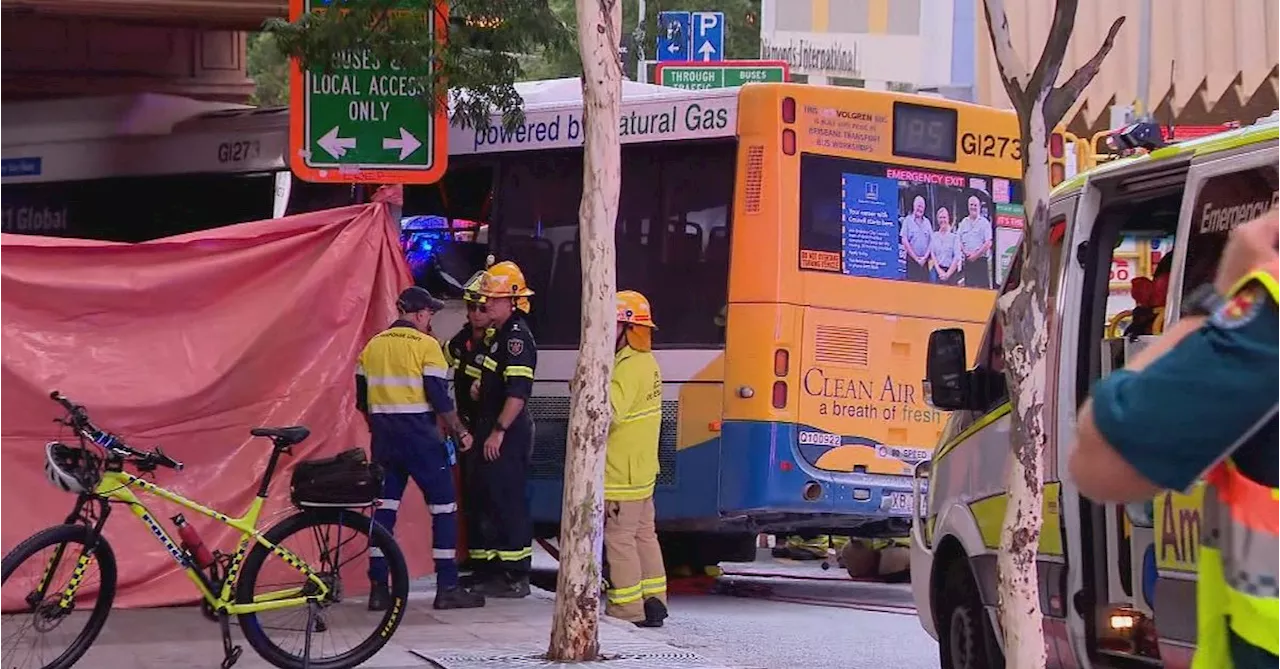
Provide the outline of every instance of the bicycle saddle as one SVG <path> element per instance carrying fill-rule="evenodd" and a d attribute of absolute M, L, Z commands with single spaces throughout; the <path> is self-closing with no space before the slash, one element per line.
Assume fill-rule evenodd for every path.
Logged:
<path fill-rule="evenodd" d="M 299 443 L 307 438 L 311 432 L 306 426 L 288 426 L 286 427 L 257 427 L 250 430 L 251 435 L 257 437 L 269 437 L 280 446 L 290 446 Z"/>

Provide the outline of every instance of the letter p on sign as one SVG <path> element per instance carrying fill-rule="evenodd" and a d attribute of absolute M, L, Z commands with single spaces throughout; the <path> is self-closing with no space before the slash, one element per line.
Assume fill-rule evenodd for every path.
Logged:
<path fill-rule="evenodd" d="M 699 34 L 704 35 L 716 28 L 719 22 L 719 14 L 711 12 L 702 12 L 698 13 L 699 21 Z"/>

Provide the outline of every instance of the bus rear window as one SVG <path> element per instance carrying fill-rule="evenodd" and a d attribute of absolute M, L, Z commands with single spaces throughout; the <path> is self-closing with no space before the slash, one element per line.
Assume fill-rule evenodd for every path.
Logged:
<path fill-rule="evenodd" d="M 1021 184 L 1015 180 L 893 165 L 806 153 L 801 159 L 800 192 L 800 269 L 844 274 L 849 276 L 933 283 L 990 289 L 1000 283 L 1022 232 Z"/>

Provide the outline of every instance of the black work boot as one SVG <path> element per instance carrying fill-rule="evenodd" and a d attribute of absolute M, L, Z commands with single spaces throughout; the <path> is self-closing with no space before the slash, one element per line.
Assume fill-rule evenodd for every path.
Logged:
<path fill-rule="evenodd" d="M 469 591 L 460 586 L 453 586 L 448 588 L 438 588 L 432 607 L 437 610 L 480 608 L 485 606 L 485 596 Z"/>
<path fill-rule="evenodd" d="M 496 580 L 496 576 L 488 571 L 481 569 L 477 569 L 468 574 L 463 574 L 460 578 L 460 583 L 463 588 L 470 590 L 474 590 L 480 588 L 490 581 Z"/>
<path fill-rule="evenodd" d="M 659 628 L 663 626 L 665 620 L 668 616 L 668 610 L 664 603 L 656 597 L 645 598 L 644 605 L 645 619 L 641 621 L 635 621 L 634 624 L 639 627 L 650 628 Z"/>
<path fill-rule="evenodd" d="M 390 607 L 392 599 L 389 589 L 386 583 L 372 582 L 370 592 L 368 598 L 368 610 L 373 611 L 382 611 L 386 610 Z"/>
<path fill-rule="evenodd" d="M 527 573 L 505 573 L 476 587 L 477 591 L 488 597 L 506 599 L 517 599 L 527 597 L 530 593 L 529 577 Z"/>

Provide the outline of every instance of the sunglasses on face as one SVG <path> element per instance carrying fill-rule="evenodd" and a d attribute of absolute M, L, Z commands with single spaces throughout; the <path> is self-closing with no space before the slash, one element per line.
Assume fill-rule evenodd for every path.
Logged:
<path fill-rule="evenodd" d="M 487 306 L 483 304 L 468 303 L 466 306 L 467 312 L 472 312 L 487 313 Z"/>

